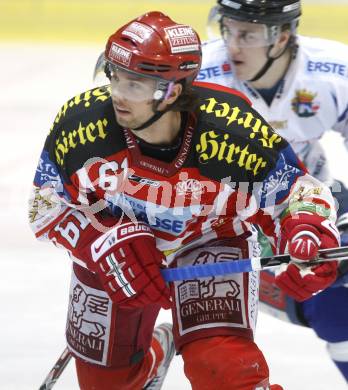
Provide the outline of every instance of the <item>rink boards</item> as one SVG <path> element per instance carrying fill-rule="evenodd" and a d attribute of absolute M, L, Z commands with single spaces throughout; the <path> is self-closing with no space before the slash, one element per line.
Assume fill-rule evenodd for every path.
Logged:
<path fill-rule="evenodd" d="M 109 36 L 119 25 L 147 11 L 158 10 L 168 14 L 175 20 L 193 25 L 201 35 L 202 39 L 206 39 L 206 23 L 209 10 L 215 4 L 215 0 L 178 0 L 174 1 L 166 0 L 149 1 L 135 0 L 129 1 L 119 0 L 2 0 L 0 16 L 0 40 L 39 41 L 47 41 L 98 43 L 104 43 L 105 37 Z M 306 0 L 303 9 L 303 15 L 299 30 L 302 34 L 313 35 L 337 40 L 348 43 L 347 25 L 348 1 L 338 0 L 332 2 L 314 1 Z"/>

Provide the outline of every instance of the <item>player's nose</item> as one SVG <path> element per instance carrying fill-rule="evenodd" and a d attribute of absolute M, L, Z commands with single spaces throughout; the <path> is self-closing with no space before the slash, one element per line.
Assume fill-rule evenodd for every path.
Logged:
<path fill-rule="evenodd" d="M 240 47 L 235 39 L 231 39 L 228 44 L 228 49 L 229 53 L 232 58 L 237 55 L 241 52 L 241 48 Z"/>

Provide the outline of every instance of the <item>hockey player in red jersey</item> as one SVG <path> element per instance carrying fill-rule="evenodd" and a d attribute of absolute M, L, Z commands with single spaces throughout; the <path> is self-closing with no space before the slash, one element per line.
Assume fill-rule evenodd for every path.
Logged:
<path fill-rule="evenodd" d="M 105 71 L 110 80 L 110 85 L 85 92 L 69 100 L 60 110 L 48 135 L 35 176 L 33 194 L 30 204 L 30 223 L 38 239 L 51 241 L 69 252 L 73 265 L 66 335 L 69 349 L 75 358 L 80 388 L 84 390 L 141 389 L 160 389 L 174 353 L 174 347 L 183 356 L 185 373 L 194 390 L 212 389 L 229 390 L 280 389 L 276 384 L 270 387 L 268 365 L 253 339 L 257 316 L 259 275 L 255 272 L 173 282 L 168 287 L 161 275 L 161 268 L 220 262 L 259 255 L 255 225 L 261 226 L 272 246 L 281 253 L 288 249 L 294 261 L 278 275 L 277 283 L 288 292 L 308 297 L 331 284 L 336 278 L 336 262 L 306 267 L 305 263 L 314 258 L 318 249 L 338 246 L 338 232 L 334 225 L 336 215 L 329 189 L 309 175 L 297 159 L 288 143 L 274 132 L 243 95 L 230 89 L 211 84 L 193 83 L 201 64 L 200 38 L 190 26 L 178 24 L 160 12 L 150 12 L 128 23 L 110 36 L 105 49 Z M 160 308 L 173 310 L 173 327 L 163 324 L 153 329 Z"/>

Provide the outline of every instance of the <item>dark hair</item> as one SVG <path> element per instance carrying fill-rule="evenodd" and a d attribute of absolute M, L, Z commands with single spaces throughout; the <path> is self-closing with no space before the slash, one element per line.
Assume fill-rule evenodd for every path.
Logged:
<path fill-rule="evenodd" d="M 290 34 L 289 40 L 287 46 L 288 47 L 292 49 L 296 46 L 297 39 L 296 38 L 296 29 L 298 25 L 298 19 L 297 21 L 297 25 L 294 27 L 291 23 L 286 23 L 281 26 L 281 30 L 282 32 L 286 31 L 290 31 L 291 36 Z M 294 29 L 295 28 L 295 31 Z"/>

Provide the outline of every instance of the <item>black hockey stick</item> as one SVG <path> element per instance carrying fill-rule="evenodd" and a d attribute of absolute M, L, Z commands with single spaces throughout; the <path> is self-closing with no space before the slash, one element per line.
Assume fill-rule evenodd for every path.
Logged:
<path fill-rule="evenodd" d="M 65 348 L 63 352 L 60 356 L 55 364 L 47 376 L 42 384 L 39 388 L 39 390 L 48 390 L 52 389 L 52 388 L 62 373 L 69 362 L 71 358 L 71 355 L 68 349 L 69 348 Z"/>

